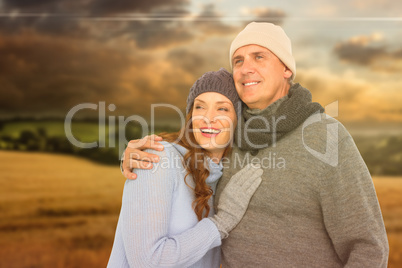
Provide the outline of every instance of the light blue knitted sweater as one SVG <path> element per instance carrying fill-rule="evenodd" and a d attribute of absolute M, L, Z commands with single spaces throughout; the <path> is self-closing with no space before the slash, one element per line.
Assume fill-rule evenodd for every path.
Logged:
<path fill-rule="evenodd" d="M 151 151 L 160 156 L 160 162 L 155 164 L 152 170 L 136 170 L 139 178 L 135 181 L 127 180 L 124 187 L 121 210 L 117 226 L 114 243 L 108 265 L 109 268 L 124 267 L 220 267 L 220 250 L 221 240 L 219 231 L 212 221 L 206 218 L 199 222 L 192 208 L 194 197 L 193 190 L 185 184 L 184 178 L 187 173 L 182 163 L 183 157 L 187 150 L 180 145 L 162 142 L 165 148 L 162 152 Z M 222 166 L 209 160 L 210 174 L 207 181 L 215 193 L 216 184 L 222 174 Z M 185 179 L 189 185 L 194 188 L 194 183 L 190 175 Z M 211 209 L 210 216 L 214 214 L 212 197 L 210 201 Z"/>

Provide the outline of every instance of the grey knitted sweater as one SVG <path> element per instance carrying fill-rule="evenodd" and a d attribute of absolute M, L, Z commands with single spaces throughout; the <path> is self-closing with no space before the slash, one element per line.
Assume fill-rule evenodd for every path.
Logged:
<path fill-rule="evenodd" d="M 338 121 L 323 114 L 312 114 L 304 123 L 287 134 L 273 145 L 255 152 L 242 151 L 235 146 L 217 188 L 215 206 L 219 201 L 219 196 L 231 176 L 248 163 L 260 163 L 264 170 L 263 181 L 252 198 L 244 218 L 222 243 L 222 268 L 232 267 L 387 267 L 388 254 L 389 248 L 385 229 L 379 205 L 369 172 L 349 133 Z M 283 99 L 263 110 L 246 111 L 253 116 L 260 115 L 267 117 L 274 113 Z"/>

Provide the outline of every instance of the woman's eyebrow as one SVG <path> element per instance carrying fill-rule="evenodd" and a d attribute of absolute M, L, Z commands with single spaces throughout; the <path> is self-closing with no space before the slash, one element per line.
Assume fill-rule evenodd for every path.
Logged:
<path fill-rule="evenodd" d="M 228 101 L 218 101 L 215 103 L 222 104 L 220 103 L 225 103 L 229 104 L 232 102 Z"/>
<path fill-rule="evenodd" d="M 226 103 L 230 104 L 232 102 L 228 101 L 216 101 L 215 103 L 219 104 Z M 206 102 L 200 99 L 195 99 L 195 103 L 196 101 L 199 102 L 206 103 Z"/>

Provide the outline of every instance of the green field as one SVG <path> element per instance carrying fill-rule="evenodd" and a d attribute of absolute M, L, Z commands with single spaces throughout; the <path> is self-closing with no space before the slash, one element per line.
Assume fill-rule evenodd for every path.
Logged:
<path fill-rule="evenodd" d="M 10 136 L 14 138 L 18 138 L 21 132 L 27 130 L 35 132 L 39 129 L 45 129 L 47 136 L 65 137 L 64 121 L 33 121 L 23 122 L 14 122 L 6 123 L 3 129 L 0 133 L 2 135 L 6 135 Z M 82 142 L 91 142 L 99 140 L 99 124 L 95 122 L 72 122 L 71 127 L 72 133 L 76 139 Z M 108 141 L 109 127 L 110 126 L 106 125 L 103 132 L 106 138 L 106 142 Z M 111 134 L 114 135 L 114 132 Z"/>
<path fill-rule="evenodd" d="M 71 128 L 72 134 L 75 140 L 85 143 L 91 143 L 95 142 L 99 145 L 104 144 L 102 148 L 83 149 L 74 145 L 66 137 L 63 120 L 49 120 L 45 121 L 33 120 L 28 121 L 12 121 L 0 123 L 0 149 L 6 149 L 27 151 L 40 151 L 72 154 L 87 158 L 105 164 L 115 164 L 129 140 L 141 138 L 146 134 L 152 134 L 148 129 L 142 129 L 141 126 L 131 123 L 125 126 L 120 133 L 116 125 L 114 129 L 110 129 L 107 122 L 105 127 L 100 127 L 97 121 L 73 121 Z M 374 135 L 357 135 L 353 136 L 357 146 L 372 175 L 402 176 L 402 135 L 398 134 L 391 135 L 379 134 Z M 154 133 L 177 131 L 179 129 L 164 125 L 155 127 Z"/>

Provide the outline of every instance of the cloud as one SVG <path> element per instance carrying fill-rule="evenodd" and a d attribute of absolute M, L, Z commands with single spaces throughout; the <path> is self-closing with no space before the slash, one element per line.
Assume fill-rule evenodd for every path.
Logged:
<path fill-rule="evenodd" d="M 334 54 L 342 61 L 368 67 L 375 71 L 386 72 L 398 72 L 402 71 L 402 49 L 396 50 L 392 50 L 388 48 L 382 35 L 377 33 L 366 36 L 356 36 L 349 39 L 336 45 L 333 50 Z"/>
<path fill-rule="evenodd" d="M 93 0 L 85 1 L 72 1 L 64 0 L 56 1 L 44 0 L 36 1 L 16 0 L 18 1 L 5 0 L 4 5 L 0 11 L 11 14 L 9 17 L 3 17 L 0 26 L 0 31 L 8 33 L 16 33 L 22 29 L 28 28 L 46 34 L 54 36 L 63 36 L 104 39 L 111 36 L 114 37 L 122 35 L 130 36 L 137 40 L 140 46 L 145 46 L 149 45 L 152 47 L 159 46 L 160 39 L 165 39 L 168 43 L 172 42 L 168 39 L 187 40 L 191 39 L 191 35 L 188 31 L 179 26 L 173 27 L 171 21 L 166 23 L 153 21 L 143 22 L 142 19 L 148 19 L 174 16 L 176 18 L 188 15 L 188 11 L 185 11 L 189 0 L 166 0 L 144 1 L 115 1 L 105 0 L 97 1 Z M 112 22 L 115 26 L 109 27 L 100 34 L 99 28 L 98 24 L 106 24 Z M 106 19 L 115 19 L 115 21 L 106 21 Z M 25 12 L 32 15 L 25 16 Z M 154 36 L 156 32 L 160 36 Z M 137 21 L 130 21 L 137 18 Z"/>
<path fill-rule="evenodd" d="M 308 69 L 298 69 L 297 82 L 311 91 L 313 96 L 313 101 L 319 102 L 321 105 L 325 106 L 338 100 L 339 107 L 338 118 L 342 123 L 359 122 L 364 122 L 368 123 L 377 122 L 402 122 L 402 113 L 395 113 L 391 116 L 389 111 L 400 110 L 401 94 L 397 92 L 402 85 L 402 81 L 391 81 L 373 83 L 369 80 L 365 80 L 359 77 L 352 71 L 347 71 L 337 74 L 321 68 L 312 68 Z"/>
<path fill-rule="evenodd" d="M 4 84 L 0 90 L 0 107 L 8 107 L 7 112 L 39 112 L 43 110 L 56 110 L 60 112 L 77 103 L 88 101 L 98 101 L 108 98 L 111 92 L 115 89 L 116 81 L 119 81 L 120 75 L 129 66 L 125 54 L 105 47 L 97 47 L 92 43 L 84 43 L 79 40 L 65 39 L 61 38 L 55 39 L 40 35 L 30 31 L 20 35 L 1 37 L 0 50 L 0 79 Z M 10 95 L 17 97 L 10 99 Z"/>
<path fill-rule="evenodd" d="M 24 0 L 3 0 L 3 11 L 8 12 L 14 11 L 23 12 L 51 13 L 60 14 L 90 15 L 95 16 L 108 16 L 118 14 L 125 14 L 135 12 L 150 12 L 155 9 L 159 8 L 175 6 L 182 6 L 190 4 L 188 0 L 158 0 L 148 1 L 134 0 L 130 1 L 120 0 L 98 0 L 80 1 L 58 0 L 59 1 L 51 0 L 38 0 L 34 1 Z"/>
<path fill-rule="evenodd" d="M 178 21 L 172 20 L 163 21 L 131 22 L 127 23 L 127 27 L 124 31 L 132 39 L 136 41 L 138 47 L 142 49 L 166 48 L 188 43 L 195 40 L 200 40 L 214 36 L 230 35 L 239 31 L 238 27 L 229 25 L 222 22 L 222 16 L 216 11 L 216 7 L 212 4 L 204 5 L 199 15 L 195 16 L 188 21 Z M 176 14 L 174 10 L 162 9 L 154 13 L 161 17 L 168 16 Z M 190 16 L 190 13 L 181 11 L 181 16 Z"/>
<path fill-rule="evenodd" d="M 96 40 L 104 42 L 114 38 L 123 37 L 127 41 L 135 41 L 138 48 L 145 49 L 166 48 L 190 42 L 198 38 L 208 38 L 213 35 L 227 35 L 238 31 L 238 28 L 226 24 L 221 21 L 221 17 L 216 11 L 214 5 L 205 5 L 198 16 L 192 17 L 187 9 L 188 0 L 150 1 L 112 1 L 108 0 L 98 1 L 85 1 L 73 2 L 64 0 L 55 2 L 42 0 L 38 2 L 26 1 L 12 1 L 6 0 L 4 11 L 16 10 L 15 15 L 3 18 L 0 28 L 0 32 L 14 34 L 25 29 L 32 29 L 46 35 Z M 40 12 L 35 16 L 24 17 L 21 13 L 22 11 Z M 180 20 L 187 16 L 191 20 Z"/>
<path fill-rule="evenodd" d="M 116 47 L 90 40 L 85 40 L 66 38 L 56 38 L 43 35 L 31 30 L 27 30 L 22 34 L 11 36 L 0 35 L 0 85 L 0 115 L 44 115 L 65 116 L 68 110 L 81 103 L 98 103 L 105 100 L 107 106 L 112 103 L 116 105 L 116 112 L 120 115 L 135 115 L 150 116 L 152 103 L 168 103 L 176 106 L 180 109 L 184 109 L 188 90 L 197 78 L 197 74 L 186 68 L 192 64 L 186 65 L 184 60 L 180 61 L 180 54 L 196 59 L 196 55 L 184 50 L 173 50 L 166 59 L 163 53 L 156 56 L 154 51 L 141 51 L 134 44 L 122 43 Z M 160 116 L 168 116 L 175 112 L 171 109 Z M 200 56 L 197 64 L 202 67 Z M 196 64 L 190 68 L 197 69 Z"/>
<path fill-rule="evenodd" d="M 282 25 L 286 17 L 286 13 L 283 10 L 264 7 L 258 7 L 260 8 L 255 8 L 251 9 L 247 8 L 243 8 L 242 11 L 243 14 L 249 16 L 253 16 L 254 18 L 246 23 L 247 24 L 253 21 L 258 22 L 268 22 L 273 23 L 278 25 Z"/>
<path fill-rule="evenodd" d="M 318 17 L 326 16 L 328 17 L 337 16 L 335 15 L 339 14 L 339 10 L 340 8 L 341 10 L 342 6 L 333 2 L 328 3 L 322 2 L 320 0 L 320 4 L 310 6 L 306 6 L 307 10 L 305 11 L 307 16 Z"/>
<path fill-rule="evenodd" d="M 92 1 L 90 5 L 90 10 L 93 15 L 106 15 L 121 14 L 135 11 L 140 12 L 149 12 L 156 8 L 161 7 L 171 6 L 182 5 L 188 4 L 188 1 L 184 0 L 159 0 L 147 1 L 137 0 L 133 1 L 117 0 L 99 0 L 95 1 Z"/>
<path fill-rule="evenodd" d="M 146 49 L 151 49 L 163 47 L 167 47 L 184 43 L 188 42 L 194 39 L 195 36 L 186 24 L 182 23 L 170 23 L 154 21 L 149 21 L 151 22 L 129 23 L 132 25 L 124 32 L 131 33 L 131 38 L 135 40 L 139 48 Z"/>
<path fill-rule="evenodd" d="M 6 11 L 13 11 L 18 10 L 16 11 L 33 12 L 42 12 L 46 11 L 49 12 L 58 10 L 58 8 L 63 1 L 45 0 L 30 1 L 28 0 L 2 0 L 3 4 L 2 6 L 5 12 Z"/>
<path fill-rule="evenodd" d="M 226 24 L 222 22 L 222 15 L 216 10 L 216 6 L 213 4 L 208 4 L 203 6 L 201 11 L 199 15 L 194 18 L 195 28 L 202 32 L 203 36 L 214 35 L 225 35 L 233 33 L 238 31 L 238 27 L 233 26 Z"/>
<path fill-rule="evenodd" d="M 176 68 L 180 68 L 187 71 L 187 72 L 194 73 L 198 73 L 205 63 L 205 58 L 200 55 L 199 53 L 195 52 L 193 52 L 185 48 L 177 48 L 179 49 L 174 49 L 169 52 L 167 56 L 167 60 Z"/>
<path fill-rule="evenodd" d="M 385 12 L 386 16 L 399 16 L 401 12 L 399 12 L 402 8 L 402 4 L 400 1 L 386 0 L 353 0 L 348 2 L 352 9 L 359 9 L 357 10 L 365 11 L 366 16 L 368 12 L 372 12 L 378 15 L 379 14 L 383 12 Z"/>
<path fill-rule="evenodd" d="M 228 44 L 226 39 L 235 29 L 222 22 L 213 5 L 205 7 L 196 21 L 179 20 L 184 16 L 190 16 L 186 8 L 186 0 L 159 1 L 147 2 L 135 7 L 118 5 L 110 13 L 122 9 L 134 17 L 143 16 L 152 20 L 97 20 L 90 14 L 105 14 L 102 8 L 107 6 L 108 1 L 97 2 L 91 1 L 17 1 L 5 1 L 1 11 L 13 12 L 14 16 L 3 17 L 0 29 L 0 115 L 48 115 L 63 116 L 74 106 L 81 103 L 98 103 L 102 100 L 116 105 L 116 113 L 123 115 L 139 114 L 149 116 L 151 103 L 170 103 L 184 110 L 188 89 L 202 73 L 220 67 L 221 57 L 226 60 L 222 45 L 210 45 L 223 43 Z M 81 9 L 86 11 L 73 18 L 68 16 Z M 37 16 L 23 16 L 23 12 L 37 12 Z M 206 22 L 201 19 L 214 14 L 214 19 Z M 151 18 L 168 18 L 159 22 Z M 208 55 L 209 61 L 204 60 L 202 55 Z M 124 16 L 113 16 L 118 19 Z"/>

